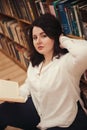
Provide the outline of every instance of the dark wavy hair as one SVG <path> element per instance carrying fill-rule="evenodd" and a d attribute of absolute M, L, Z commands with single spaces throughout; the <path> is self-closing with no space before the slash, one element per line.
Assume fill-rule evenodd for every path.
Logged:
<path fill-rule="evenodd" d="M 49 38 L 54 39 L 54 50 L 53 57 L 56 56 L 58 56 L 58 59 L 60 54 L 65 54 L 67 51 L 63 49 L 62 50 L 59 46 L 60 42 L 59 44 L 59 37 L 63 32 L 61 26 L 61 25 L 56 17 L 49 13 L 46 14 L 44 14 L 40 16 L 36 19 L 35 20 L 31 25 L 31 27 L 29 29 L 29 34 L 28 36 L 29 40 L 28 38 L 29 42 L 30 58 L 30 60 L 33 66 L 34 66 L 38 65 L 37 66 L 44 60 L 44 56 L 36 51 L 34 46 L 33 44 L 32 31 L 34 27 L 35 26 L 40 27 L 46 34 Z"/>

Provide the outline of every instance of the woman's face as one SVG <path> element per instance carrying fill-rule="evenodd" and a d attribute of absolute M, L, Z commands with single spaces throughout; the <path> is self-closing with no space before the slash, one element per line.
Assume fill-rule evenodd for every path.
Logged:
<path fill-rule="evenodd" d="M 36 27 L 36 25 L 33 29 L 32 34 L 33 40 L 33 44 L 37 52 L 44 55 L 44 56 L 47 55 L 53 55 L 54 47 L 54 40 L 49 38 L 43 30 L 39 27 Z"/>

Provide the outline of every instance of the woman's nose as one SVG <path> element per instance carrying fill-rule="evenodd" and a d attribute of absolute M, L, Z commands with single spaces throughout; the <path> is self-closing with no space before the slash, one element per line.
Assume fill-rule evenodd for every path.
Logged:
<path fill-rule="evenodd" d="M 41 38 L 39 36 L 37 39 L 37 43 L 40 44 L 41 42 Z"/>

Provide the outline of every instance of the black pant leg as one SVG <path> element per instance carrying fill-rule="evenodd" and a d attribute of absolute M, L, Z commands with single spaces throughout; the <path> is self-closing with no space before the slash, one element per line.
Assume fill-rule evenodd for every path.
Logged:
<path fill-rule="evenodd" d="M 86 130 L 87 128 L 87 116 L 83 109 L 82 108 L 79 102 L 78 103 L 78 112 L 76 117 L 74 121 L 70 127 L 70 130 L 76 129 L 81 130 Z"/>
<path fill-rule="evenodd" d="M 6 102 L 2 104 L 0 104 L 0 124 L 4 125 L 8 125 L 21 128 L 23 129 L 27 129 L 25 130 L 29 129 L 33 130 L 35 126 L 39 123 L 40 119 L 35 108 L 31 98 L 30 96 L 27 101 L 25 102 L 27 103 L 12 103 Z"/>

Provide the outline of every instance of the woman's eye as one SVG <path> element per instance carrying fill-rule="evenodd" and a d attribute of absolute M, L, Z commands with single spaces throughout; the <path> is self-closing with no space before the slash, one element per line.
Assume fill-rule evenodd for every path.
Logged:
<path fill-rule="evenodd" d="M 37 40 L 37 37 L 33 37 L 33 40 Z"/>
<path fill-rule="evenodd" d="M 33 36 L 33 41 L 35 41 L 39 38 L 44 38 L 48 36 L 46 34 L 42 34 L 38 37 L 39 36 Z"/>
<path fill-rule="evenodd" d="M 45 34 L 42 35 L 43 39 L 44 38 L 48 36 Z"/>

